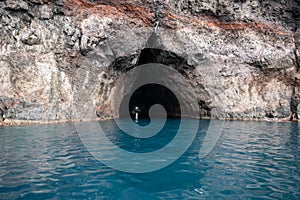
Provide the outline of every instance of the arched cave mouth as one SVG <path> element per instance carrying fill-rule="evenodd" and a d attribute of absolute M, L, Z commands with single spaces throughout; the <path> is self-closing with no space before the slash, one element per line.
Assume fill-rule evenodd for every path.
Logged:
<path fill-rule="evenodd" d="M 139 119 L 149 119 L 149 110 L 153 105 L 158 104 L 164 107 L 167 114 L 167 118 L 181 118 L 181 112 L 179 102 L 175 94 L 169 89 L 161 85 L 157 84 L 149 84 L 142 86 L 135 91 L 131 91 L 132 96 L 124 96 L 120 106 L 119 115 L 120 118 L 126 118 L 129 112 L 132 120 L 136 119 L 134 111 L 135 107 L 138 107 L 140 111 L 139 114 Z M 173 67 L 174 69 L 183 74 L 185 70 L 193 69 L 194 67 L 187 64 L 187 59 L 184 57 L 170 51 L 158 48 L 145 48 L 141 50 L 140 55 L 134 55 L 123 57 L 118 58 L 111 64 L 110 69 L 119 72 L 125 73 L 133 68 L 144 64 L 155 63 L 161 64 Z M 158 41 L 155 35 L 151 35 L 150 40 L 149 38 L 150 43 L 154 43 Z M 129 101 L 129 106 L 124 104 Z"/>
<path fill-rule="evenodd" d="M 149 112 L 150 108 L 154 105 L 157 104 L 161 105 L 165 110 L 167 114 L 167 118 L 181 118 L 181 111 L 179 102 L 175 94 L 169 89 L 164 86 L 157 84 L 147 84 L 142 86 L 135 90 L 129 100 L 129 110 L 132 121 L 135 119 L 135 112 L 134 114 L 135 107 L 139 107 L 139 119 L 150 119 Z M 123 107 L 124 111 L 120 111 L 120 117 L 123 118 L 125 117 L 126 107 L 122 106 L 125 102 L 125 98 L 121 104 L 121 110 Z M 160 118 L 157 115 L 156 118 Z M 129 97 L 124 97 L 127 98 Z"/>

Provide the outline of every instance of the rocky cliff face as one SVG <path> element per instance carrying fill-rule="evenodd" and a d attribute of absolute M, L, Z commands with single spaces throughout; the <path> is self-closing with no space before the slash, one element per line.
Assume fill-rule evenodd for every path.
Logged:
<path fill-rule="evenodd" d="M 148 0 L 115 1 L 103 0 L 56 0 L 52 1 L 42 0 L 0 0 L 0 85 L 0 98 L 7 108 L 5 118 L 32 120 L 47 120 L 70 119 L 74 117 L 74 108 L 89 109 L 85 106 L 93 106 L 96 110 L 95 116 L 108 117 L 112 115 L 111 107 L 112 95 L 116 80 L 123 74 L 140 64 L 154 62 L 170 65 L 189 80 L 196 92 L 200 110 L 200 117 L 252 119 L 289 117 L 290 111 L 289 97 L 300 92 L 300 3 L 296 0 L 279 0 L 273 1 L 251 0 L 180 0 L 155 2 Z M 160 47 L 146 47 L 152 34 L 154 22 L 159 22 L 157 36 Z M 158 13 L 159 19 L 153 20 Z"/>

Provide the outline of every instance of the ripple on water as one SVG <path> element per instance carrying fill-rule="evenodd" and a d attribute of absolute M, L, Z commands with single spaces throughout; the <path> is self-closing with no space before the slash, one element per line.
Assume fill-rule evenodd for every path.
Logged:
<path fill-rule="evenodd" d="M 171 165 L 158 171 L 144 174 L 132 174 L 119 172 L 105 166 L 91 156 L 81 143 L 74 125 L 69 124 L 38 126 L 0 128 L 0 199 L 139 199 L 288 199 L 300 199 L 300 165 L 299 156 L 300 126 L 293 123 L 235 122 L 226 122 L 220 140 L 210 154 L 206 158 L 199 160 L 198 154 L 204 134 L 204 130 L 208 123 L 200 121 L 200 127 L 198 136 L 193 144 L 185 154 Z M 170 141 L 171 136 L 157 137 L 158 141 L 152 140 L 144 146 L 146 150 L 154 150 Z M 126 148 L 137 143 L 131 141 L 127 143 L 123 136 L 116 138 L 114 134 L 115 143 Z M 109 133 L 120 132 L 113 122 L 107 121 L 105 127 Z M 168 125 L 167 130 L 174 132 L 178 124 L 178 120 L 173 120 Z"/>

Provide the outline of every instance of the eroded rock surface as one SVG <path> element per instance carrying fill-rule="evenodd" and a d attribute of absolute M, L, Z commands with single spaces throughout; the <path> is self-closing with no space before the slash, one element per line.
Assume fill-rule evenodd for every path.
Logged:
<path fill-rule="evenodd" d="M 283 1 L 241 0 L 237 1 L 221 0 L 203 0 L 199 1 L 189 0 L 161 1 L 161 15 L 157 36 L 159 43 L 148 46 L 153 32 L 155 9 L 153 1 L 147 0 L 116 1 L 100 0 L 95 1 L 81 0 L 57 0 L 53 1 L 35 0 L 7 0 L 0 2 L 0 85 L 0 98 L 7 108 L 6 118 L 32 120 L 45 120 L 72 119 L 78 111 L 88 111 L 90 106 L 96 108 L 95 116 L 108 117 L 112 115 L 111 100 L 116 81 L 121 75 L 140 64 L 155 62 L 172 66 L 180 73 L 189 80 L 196 93 L 200 109 L 200 117 L 225 118 L 248 118 L 255 119 L 288 117 L 291 113 L 289 100 L 285 98 L 300 93 L 300 3 L 295 0 Z"/>

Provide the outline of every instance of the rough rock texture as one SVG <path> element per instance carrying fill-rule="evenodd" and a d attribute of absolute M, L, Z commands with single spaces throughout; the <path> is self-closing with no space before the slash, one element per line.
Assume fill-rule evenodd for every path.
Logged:
<path fill-rule="evenodd" d="M 279 0 L 273 1 L 251 0 L 186 0 L 162 1 L 162 13 L 158 30 L 159 47 L 147 47 L 147 42 L 153 31 L 153 21 L 155 10 L 153 1 L 147 0 L 114 1 L 104 0 L 56 0 L 52 1 L 40 0 L 0 0 L 0 85 L 0 98 L 7 108 L 6 118 L 25 120 L 64 120 L 73 118 L 76 110 L 88 110 L 89 105 L 96 108 L 95 117 L 111 117 L 111 100 L 116 80 L 124 73 L 140 64 L 154 62 L 170 65 L 188 79 L 196 92 L 201 112 L 200 117 L 252 119 L 282 118 L 290 116 L 290 97 L 294 94 L 300 93 L 300 3 L 296 0 Z"/>

